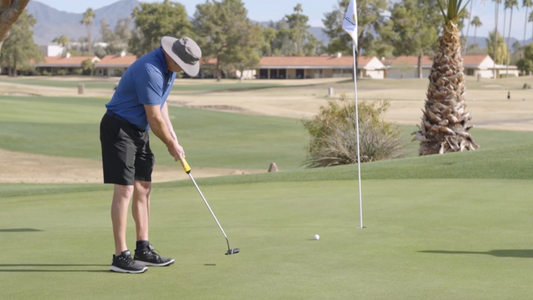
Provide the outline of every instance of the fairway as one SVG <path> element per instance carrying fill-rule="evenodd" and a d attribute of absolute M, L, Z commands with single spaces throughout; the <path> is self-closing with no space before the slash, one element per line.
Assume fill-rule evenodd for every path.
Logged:
<path fill-rule="evenodd" d="M 530 101 L 505 103 L 486 98 L 471 104 L 479 120 L 490 120 L 497 110 L 501 121 L 519 119 L 510 127 L 503 123 L 482 125 L 472 130 L 472 135 L 481 146 L 479 151 L 434 156 L 418 157 L 418 144 L 410 141 L 417 122 L 399 122 L 406 155 L 399 159 L 361 165 L 364 229 L 360 229 L 357 167 L 353 165 L 319 169 L 303 169 L 308 137 L 299 119 L 326 101 L 318 92 L 333 82 L 296 87 L 292 82 L 234 88 L 238 83 L 226 81 L 204 94 L 196 81 L 174 93 L 170 115 L 197 182 L 227 234 L 232 247 L 242 249 L 238 255 L 225 256 L 226 242 L 192 183 L 158 140 L 153 137 L 157 178 L 152 196 L 150 240 L 162 255 L 176 258 L 176 264 L 163 268 L 152 267 L 143 275 L 128 275 L 109 272 L 113 242 L 109 212 L 112 187 L 102 184 L 98 126 L 109 97 L 96 85 L 113 83 L 94 81 L 87 96 L 66 96 L 66 87 L 47 85 L 52 95 L 38 97 L 0 95 L 0 239 L 4 255 L 0 255 L 0 299 L 327 299 L 530 299 L 530 274 L 533 267 L 532 225 L 533 131 L 521 116 L 529 113 Z M 406 120 L 421 113 L 416 100 L 401 99 L 414 93 L 421 81 L 407 80 L 404 87 L 406 93 L 393 100 L 388 120 Z M 376 100 L 380 93 L 393 93 L 402 87 L 394 81 L 388 90 L 385 83 L 363 81 L 362 94 Z M 37 90 L 52 81 L 67 85 L 56 78 L 46 79 L 20 79 L 20 84 Z M 128 224 L 128 246 L 134 250 L 135 226 L 130 214 Z M 242 108 L 232 113 L 197 108 L 225 105 Z M 282 172 L 266 173 L 270 162 L 276 162 Z M 513 81 L 502 81 L 502 90 L 513 85 Z M 483 92 L 483 84 L 478 84 L 472 93 Z M 502 130 L 521 126 L 521 131 Z M 339 81 L 339 88 L 350 85 Z"/>

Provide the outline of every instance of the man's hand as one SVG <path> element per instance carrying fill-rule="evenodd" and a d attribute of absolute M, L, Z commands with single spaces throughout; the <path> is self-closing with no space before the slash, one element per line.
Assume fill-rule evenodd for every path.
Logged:
<path fill-rule="evenodd" d="M 176 141 L 172 142 L 167 148 L 169 153 L 173 158 L 174 156 L 175 161 L 181 161 L 185 156 L 184 150 L 183 149 L 181 145 Z"/>

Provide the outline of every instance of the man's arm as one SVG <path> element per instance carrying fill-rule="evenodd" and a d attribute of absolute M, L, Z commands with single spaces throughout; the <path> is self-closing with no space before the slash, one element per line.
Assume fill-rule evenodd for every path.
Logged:
<path fill-rule="evenodd" d="M 175 140 L 178 141 L 177 137 L 175 133 L 170 119 L 168 105 L 168 101 L 165 101 L 165 102 L 162 108 L 161 107 L 161 112 L 162 116 L 164 119 L 168 129 Z"/>
<path fill-rule="evenodd" d="M 169 152 L 171 156 L 173 156 L 176 161 L 181 159 L 185 156 L 183 148 L 180 146 L 175 137 L 171 132 L 163 115 L 160 105 L 144 105 L 147 117 L 148 122 L 152 130 L 157 137 L 166 145 Z M 168 107 L 166 113 L 168 116 Z"/>

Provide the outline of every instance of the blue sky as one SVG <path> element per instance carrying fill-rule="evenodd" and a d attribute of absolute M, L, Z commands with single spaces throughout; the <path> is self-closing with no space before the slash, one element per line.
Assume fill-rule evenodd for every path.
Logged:
<path fill-rule="evenodd" d="M 296 4 L 301 3 L 305 13 L 310 19 L 310 26 L 323 26 L 322 21 L 325 12 L 332 11 L 337 4 L 337 0 L 243 0 L 249 12 L 249 18 L 253 20 L 260 21 L 279 20 L 287 14 L 291 13 Z M 102 0 L 80 1 L 52 0 L 31 0 L 41 2 L 59 10 L 76 13 L 82 13 L 89 7 L 96 9 L 106 6 L 118 1 L 119 0 Z M 473 10 L 475 15 L 479 16 L 483 24 L 477 31 L 477 36 L 487 36 L 488 31 L 494 30 L 494 23 L 495 5 L 491 0 L 487 0 L 484 5 L 482 0 L 474 0 L 474 5 Z M 511 36 L 516 38 L 522 42 L 524 31 L 525 9 L 521 8 L 513 11 L 513 23 Z M 173 0 L 183 4 L 186 8 L 189 15 L 193 15 L 197 4 L 204 3 L 206 0 Z M 500 4 L 499 23 L 498 21 L 500 33 L 502 32 L 504 15 Z M 530 22 L 527 27 L 526 39 L 532 38 L 532 25 Z M 506 36 L 508 33 L 509 11 L 507 11 L 507 17 Z M 144 0 L 143 2 L 162 2 L 162 0 Z M 469 35 L 474 36 L 473 28 L 471 27 Z"/>

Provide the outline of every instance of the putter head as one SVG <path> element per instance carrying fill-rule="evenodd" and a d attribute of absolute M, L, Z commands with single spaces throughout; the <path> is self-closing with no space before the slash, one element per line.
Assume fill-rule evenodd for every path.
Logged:
<path fill-rule="evenodd" d="M 229 255 L 236 254 L 240 252 L 240 249 L 238 248 L 232 248 L 234 249 L 229 249 L 225 254 L 225 255 Z"/>

